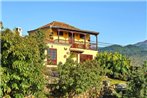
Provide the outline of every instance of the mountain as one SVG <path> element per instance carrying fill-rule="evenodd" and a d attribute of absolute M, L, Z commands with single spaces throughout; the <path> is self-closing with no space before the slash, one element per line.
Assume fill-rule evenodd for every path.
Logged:
<path fill-rule="evenodd" d="M 100 53 L 102 51 L 114 52 L 118 52 L 122 54 L 124 54 L 128 56 L 135 55 L 136 54 L 140 54 L 145 51 L 145 50 L 137 46 L 133 45 L 122 46 L 120 45 L 114 45 L 110 46 L 102 48 L 99 49 Z"/>
<path fill-rule="evenodd" d="M 147 40 L 141 42 L 139 42 L 133 45 L 140 47 L 146 51 L 147 51 Z"/>
<path fill-rule="evenodd" d="M 146 41 L 135 43 L 137 44 L 128 45 L 124 46 L 118 45 L 112 45 L 107 47 L 101 48 L 99 48 L 99 52 L 105 52 L 103 51 L 114 52 L 118 52 L 124 55 L 125 55 L 131 59 L 132 65 L 139 66 L 146 60 L 147 60 L 147 40 L 144 40 Z"/>

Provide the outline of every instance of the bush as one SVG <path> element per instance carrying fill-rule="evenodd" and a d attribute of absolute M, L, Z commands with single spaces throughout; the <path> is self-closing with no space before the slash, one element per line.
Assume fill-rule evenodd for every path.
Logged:
<path fill-rule="evenodd" d="M 123 80 L 127 80 L 128 79 L 128 75 L 130 71 L 130 60 L 121 54 L 117 53 L 105 52 L 102 52 L 98 53 L 98 54 L 95 59 L 96 59 L 97 63 L 98 61 L 100 65 L 101 66 L 105 69 L 107 70 L 106 75 L 111 78 Z"/>
<path fill-rule="evenodd" d="M 8 29 L 6 29 L 2 31 L 1 36 L 1 50 L 2 48 L 1 55 L 1 68 L 0 66 L 1 81 L 0 88 L 1 86 L 1 91 L 0 93 L 2 97 L 6 97 L 7 98 L 11 97 L 16 98 L 21 98 L 27 96 L 35 96 L 42 95 L 43 97 L 43 91 L 45 82 L 43 72 L 43 60 L 44 55 L 40 53 L 45 50 L 44 49 L 42 46 L 42 48 L 38 45 L 41 45 L 38 43 L 37 36 L 31 37 L 30 36 L 22 37 L 20 36 Z"/>
<path fill-rule="evenodd" d="M 128 83 L 128 88 L 126 97 L 127 96 L 129 98 L 147 98 L 147 61 L 145 61 L 143 65 L 144 66 L 141 66 L 137 69 L 132 71 L 132 74 L 131 72 L 130 76 L 131 77 Z"/>
<path fill-rule="evenodd" d="M 99 90 L 99 89 L 101 86 L 101 79 L 100 74 L 102 75 L 103 70 L 96 61 L 87 61 L 83 63 L 77 64 L 79 63 L 74 62 L 71 58 L 68 58 L 65 64 L 61 64 L 57 65 L 59 66 L 58 73 L 59 71 L 59 80 L 57 84 L 52 93 L 53 95 L 57 97 L 62 96 L 72 97 L 77 94 L 79 94 L 86 91 L 95 90 Z"/>

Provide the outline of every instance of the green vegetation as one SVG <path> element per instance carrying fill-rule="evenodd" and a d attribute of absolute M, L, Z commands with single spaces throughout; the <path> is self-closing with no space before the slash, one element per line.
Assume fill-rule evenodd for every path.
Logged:
<path fill-rule="evenodd" d="M 146 49 L 147 45 L 147 39 L 146 41 L 137 43 L 138 44 L 124 46 L 116 45 L 114 45 L 102 48 L 99 49 L 100 52 L 104 52 L 105 51 L 114 53 L 115 52 L 121 53 L 121 54 L 125 55 L 130 58 L 131 62 L 131 66 L 138 66 L 142 65 L 145 60 L 147 60 L 147 47 Z"/>
<path fill-rule="evenodd" d="M 126 81 L 121 81 L 123 80 L 109 78 L 103 77 L 102 80 L 105 81 L 110 81 L 110 85 L 121 84 L 126 84 L 128 82 Z"/>
<path fill-rule="evenodd" d="M 57 69 L 54 69 L 54 71 L 57 71 L 56 83 L 50 86 L 48 82 L 46 82 L 50 80 L 50 72 L 49 74 L 50 69 L 48 69 L 44 66 L 44 62 L 45 56 L 44 52 L 46 48 L 44 41 L 44 36 L 41 31 L 37 31 L 35 35 L 31 36 L 27 36 L 23 37 L 18 35 L 19 34 L 8 29 L 3 29 L 1 33 L 1 61 L 0 72 L 1 80 L 0 89 L 1 87 L 0 93 L 1 97 L 8 98 L 21 98 L 34 96 L 37 98 L 44 98 L 48 97 L 53 96 L 57 98 L 61 97 L 71 98 L 76 95 L 86 92 L 90 94 L 91 98 L 101 96 L 104 98 L 105 95 L 107 95 L 107 92 L 111 94 L 117 98 L 119 98 L 123 95 L 116 91 L 114 92 L 108 87 L 103 87 L 102 83 L 105 79 L 111 82 L 111 85 L 122 83 L 127 83 L 128 87 L 124 90 L 127 92 L 124 96 L 124 98 L 147 98 L 147 60 L 142 66 L 136 67 L 131 67 L 131 60 L 125 56 L 119 53 L 114 52 L 99 52 L 95 59 L 91 61 L 87 61 L 80 63 L 75 62 L 72 58 L 68 58 L 65 64 L 59 64 Z M 137 47 L 137 46 L 127 46 L 128 52 L 134 52 L 128 55 L 133 55 L 137 51 L 135 55 L 139 55 L 140 48 Z M 145 50 L 140 52 L 146 56 Z M 45 88 L 49 89 L 45 92 Z M 106 75 L 110 78 L 105 78 Z M 132 50 L 136 47 L 138 48 L 134 50 Z M 118 47 L 121 49 L 121 46 Z M 45 77 L 49 76 L 49 78 Z M 51 90 L 51 92 L 48 91 Z"/>
<path fill-rule="evenodd" d="M 57 65 L 59 66 L 58 73 L 59 71 L 59 80 L 57 84 L 56 83 L 56 87 L 53 92 L 53 95 L 57 97 L 65 96 L 70 98 L 77 94 L 79 94 L 86 91 L 90 92 L 94 95 L 90 95 L 93 96 L 97 94 L 97 93 L 100 89 L 101 85 L 101 80 L 102 82 L 100 75 L 103 75 L 103 69 L 99 66 L 98 62 L 94 61 L 88 61 L 79 64 L 74 61 L 70 58 L 68 58 L 65 64 L 61 64 Z"/>
<path fill-rule="evenodd" d="M 130 75 L 130 79 L 128 83 L 128 88 L 126 97 L 127 96 L 129 98 L 147 98 L 147 61 L 145 62 L 144 62 L 143 66 L 133 70 L 131 74 Z"/>
<path fill-rule="evenodd" d="M 7 98 L 22 98 L 28 96 L 35 96 L 39 98 L 40 95 L 40 98 L 44 96 L 43 89 L 44 89 L 45 81 L 43 73 L 44 53 L 44 51 L 45 47 L 43 43 L 40 43 L 40 40 L 44 40 L 41 38 L 41 32 L 38 32 L 35 36 L 31 37 L 31 36 L 22 37 L 20 36 L 16 33 L 8 29 L 4 29 L 1 33 L 1 63 L 0 70 L 1 80 L 0 89 L 1 87 L 0 94 L 1 96 Z"/>
<path fill-rule="evenodd" d="M 104 52 L 99 53 L 96 57 L 97 62 L 99 62 L 100 66 L 101 66 L 105 69 L 107 70 L 106 73 L 107 76 L 111 78 L 123 80 L 127 80 L 128 79 L 128 75 L 130 71 L 130 60 L 124 56 L 118 53 Z"/>

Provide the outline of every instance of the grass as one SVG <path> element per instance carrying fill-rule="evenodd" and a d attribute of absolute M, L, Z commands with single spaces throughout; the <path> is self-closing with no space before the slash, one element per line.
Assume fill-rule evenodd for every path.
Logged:
<path fill-rule="evenodd" d="M 110 85 L 121 84 L 126 84 L 128 82 L 116 79 L 112 79 L 107 77 L 104 77 L 102 78 L 104 82 L 104 80 L 110 81 Z"/>

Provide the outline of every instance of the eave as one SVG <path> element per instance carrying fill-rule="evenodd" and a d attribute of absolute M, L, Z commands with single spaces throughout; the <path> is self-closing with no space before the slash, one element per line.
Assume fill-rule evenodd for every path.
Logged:
<path fill-rule="evenodd" d="M 50 28 L 55 29 L 69 31 L 74 32 L 78 32 L 85 33 L 93 35 L 98 35 L 100 33 L 98 32 L 86 30 L 82 30 L 78 29 L 80 30 L 70 29 L 64 28 L 57 26 L 50 26 L 48 27 L 40 28 L 28 31 L 28 33 L 30 33 L 37 30 L 46 28 Z"/>

